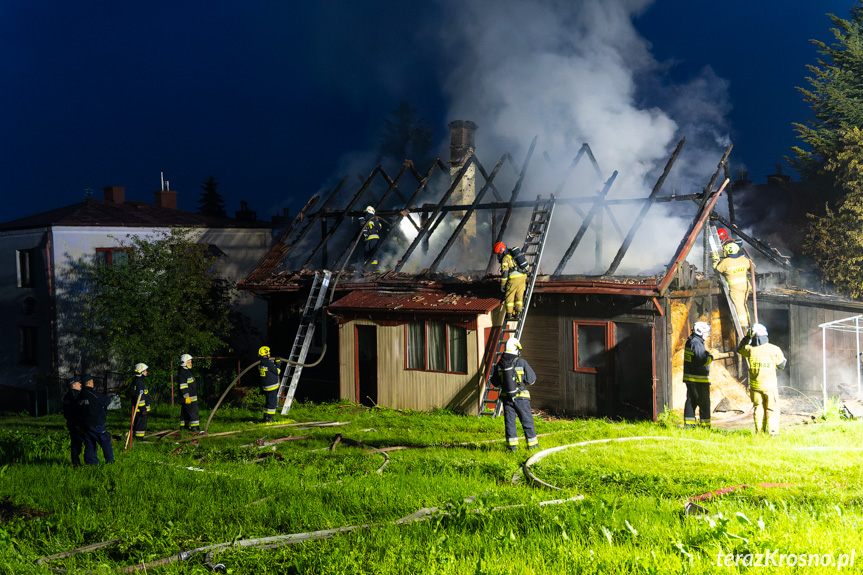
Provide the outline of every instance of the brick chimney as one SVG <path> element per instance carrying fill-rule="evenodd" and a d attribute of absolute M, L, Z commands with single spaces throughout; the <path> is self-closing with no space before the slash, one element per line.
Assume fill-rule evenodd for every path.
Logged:
<path fill-rule="evenodd" d="M 455 178 L 464 165 L 469 155 L 475 152 L 475 136 L 478 125 L 471 121 L 457 120 L 447 124 L 451 131 L 450 158 L 449 163 L 450 167 L 451 181 Z M 472 204 L 476 196 L 476 168 L 473 163 L 466 171 L 459 184 L 453 192 L 450 203 L 457 205 L 467 205 Z M 474 213 L 464 227 L 461 238 L 465 251 L 473 248 L 476 241 L 477 227 L 477 214 Z M 460 218 L 464 217 L 464 212 L 452 212 L 452 218 Z"/>
<path fill-rule="evenodd" d="M 249 210 L 248 202 L 244 201 L 241 201 L 241 210 L 235 212 L 235 219 L 242 221 L 257 221 L 257 216 L 256 211 Z"/>
<path fill-rule="evenodd" d="M 104 197 L 104 202 L 114 204 L 122 204 L 125 200 L 125 187 L 121 186 L 109 186 L 103 187 Z"/>
<path fill-rule="evenodd" d="M 160 190 L 155 192 L 154 191 L 155 199 L 155 206 L 172 209 L 177 209 L 177 191 L 165 190 Z"/>

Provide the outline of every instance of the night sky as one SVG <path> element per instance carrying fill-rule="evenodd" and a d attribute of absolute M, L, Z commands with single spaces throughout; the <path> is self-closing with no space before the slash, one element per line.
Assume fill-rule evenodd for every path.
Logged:
<path fill-rule="evenodd" d="M 557 158 L 572 158 L 583 140 L 613 169 L 633 162 L 664 163 L 673 144 L 683 135 L 705 154 L 704 165 L 712 172 L 725 144 L 733 143 L 732 170 L 747 169 L 751 180 L 761 184 L 796 142 L 791 122 L 808 120 L 810 111 L 797 93 L 817 55 L 809 39 L 831 40 L 828 11 L 847 18 L 853 0 L 696 2 L 683 0 L 409 2 L 161 1 L 135 2 L 6 0 L 0 4 L 0 163 L 6 198 L 2 222 L 82 201 L 89 186 L 98 200 L 104 185 L 126 185 L 126 199 L 152 203 L 162 172 L 179 195 L 180 209 L 196 211 L 202 180 L 214 175 L 231 215 L 244 200 L 264 218 L 288 206 L 294 214 L 311 194 L 350 173 L 368 174 L 374 167 L 377 137 L 388 114 L 403 100 L 412 104 L 434 129 L 439 152 L 445 160 L 449 120 L 470 119 L 480 124 L 478 157 L 490 165 L 506 150 L 517 154 L 538 134 L 540 148 Z M 656 138 L 634 143 L 646 131 Z"/>

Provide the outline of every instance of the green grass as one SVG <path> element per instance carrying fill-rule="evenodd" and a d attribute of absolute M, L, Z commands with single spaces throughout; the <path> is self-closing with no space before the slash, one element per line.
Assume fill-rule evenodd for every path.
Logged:
<path fill-rule="evenodd" d="M 777 438 L 756 437 L 748 431 L 683 431 L 673 426 L 598 420 L 536 421 L 542 449 L 610 438 L 655 436 L 661 439 L 583 444 L 548 454 L 530 468 L 539 479 L 561 489 L 551 490 L 533 485 L 520 472 L 529 452 L 509 453 L 503 448 L 503 420 L 462 416 L 443 411 L 424 414 L 339 404 L 299 405 L 290 412 L 293 421 L 340 421 L 346 425 L 303 429 L 252 424 L 261 414 L 239 409 L 220 409 L 209 433 L 243 430 L 238 434 L 200 438 L 196 444 L 169 438 L 122 451 L 115 441 L 115 465 L 74 469 L 68 464 L 68 439 L 60 416 L 0 418 L 0 501 L 48 513 L 40 517 L 17 516 L 0 525 L 0 573 L 49 573 L 35 562 L 41 557 L 112 539 L 121 543 L 48 563 L 53 568 L 102 573 L 209 545 L 352 526 L 357 528 L 323 539 L 265 549 L 233 546 L 214 555 L 232 573 L 412 573 L 495 574 L 506 573 L 739 573 L 754 568 L 717 566 L 717 554 L 777 553 L 855 553 L 855 565 L 840 572 L 862 572 L 863 544 L 856 548 L 863 528 L 862 452 L 846 449 L 863 445 L 863 423 L 842 420 L 789 428 Z M 787 483 L 777 487 L 747 487 L 701 502 L 710 516 L 683 516 L 686 498 L 725 487 L 759 483 Z M 207 573 L 205 552 L 149 571 L 162 573 Z M 161 405 L 151 413 L 149 432 L 175 427 L 179 413 Z M 111 412 L 108 427 L 118 436 L 129 429 L 124 414 Z M 425 520 L 399 524 L 395 522 L 424 508 L 440 508 Z M 247 445 L 261 438 L 274 439 L 289 436 L 310 436 L 260 448 Z M 585 499 L 542 507 L 539 502 L 580 496 Z M 806 567 L 805 573 L 836 573 L 836 567 Z M 791 568 L 776 565 L 755 572 L 786 573 Z M 397 446 L 414 448 L 369 454 L 372 449 Z M 331 450 L 338 433 L 345 438 Z"/>

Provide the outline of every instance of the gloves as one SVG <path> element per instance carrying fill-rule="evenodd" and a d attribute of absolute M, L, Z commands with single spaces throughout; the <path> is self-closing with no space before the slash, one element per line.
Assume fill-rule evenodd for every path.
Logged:
<path fill-rule="evenodd" d="M 505 284 L 502 283 L 500 289 L 502 293 L 504 293 L 506 292 L 506 288 Z"/>
<path fill-rule="evenodd" d="M 186 398 L 185 396 L 185 404 L 191 404 L 192 402 L 191 398 L 187 396 Z"/>

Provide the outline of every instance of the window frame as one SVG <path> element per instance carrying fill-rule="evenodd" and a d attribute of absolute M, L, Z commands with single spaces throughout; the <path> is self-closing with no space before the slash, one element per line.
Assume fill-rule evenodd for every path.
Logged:
<path fill-rule="evenodd" d="M 607 364 L 608 358 L 608 354 L 613 348 L 613 342 L 612 340 L 614 332 L 612 322 L 606 321 L 574 320 L 572 324 L 573 356 L 573 371 L 580 373 L 586 373 L 595 374 L 599 373 L 599 368 L 584 366 L 580 365 L 579 359 L 578 330 L 579 326 L 595 326 L 604 328 L 603 341 L 604 348 L 603 351 L 605 355 Z M 603 369 L 608 367 L 604 364 Z"/>
<path fill-rule="evenodd" d="M 113 266 L 113 256 L 115 252 L 126 252 L 128 256 L 127 262 L 132 260 L 134 256 L 133 248 L 129 247 L 112 247 L 108 248 L 95 248 L 96 256 L 98 258 L 100 254 L 105 254 L 105 260 L 97 263 L 104 265 Z"/>
<path fill-rule="evenodd" d="M 16 250 L 17 285 L 20 288 L 34 288 L 33 267 L 35 256 L 35 249 Z M 26 265 L 21 265 L 26 263 Z"/>
<path fill-rule="evenodd" d="M 438 320 L 420 320 L 406 323 L 404 327 L 404 371 L 416 371 L 432 373 L 442 373 L 464 375 L 468 374 L 467 355 L 468 347 L 467 328 Z M 444 327 L 444 354 L 445 366 L 444 370 L 430 369 L 429 326 L 430 322 L 441 323 Z M 411 325 L 423 324 L 423 367 L 412 367 L 408 364 L 410 360 L 409 349 L 410 333 Z M 451 344 L 453 340 L 451 333 L 453 328 L 464 330 L 464 345 L 465 371 L 456 371 L 452 365 L 452 349 Z"/>
<path fill-rule="evenodd" d="M 36 326 L 19 326 L 19 327 L 19 363 L 30 365 L 38 365 L 38 331 Z"/>

